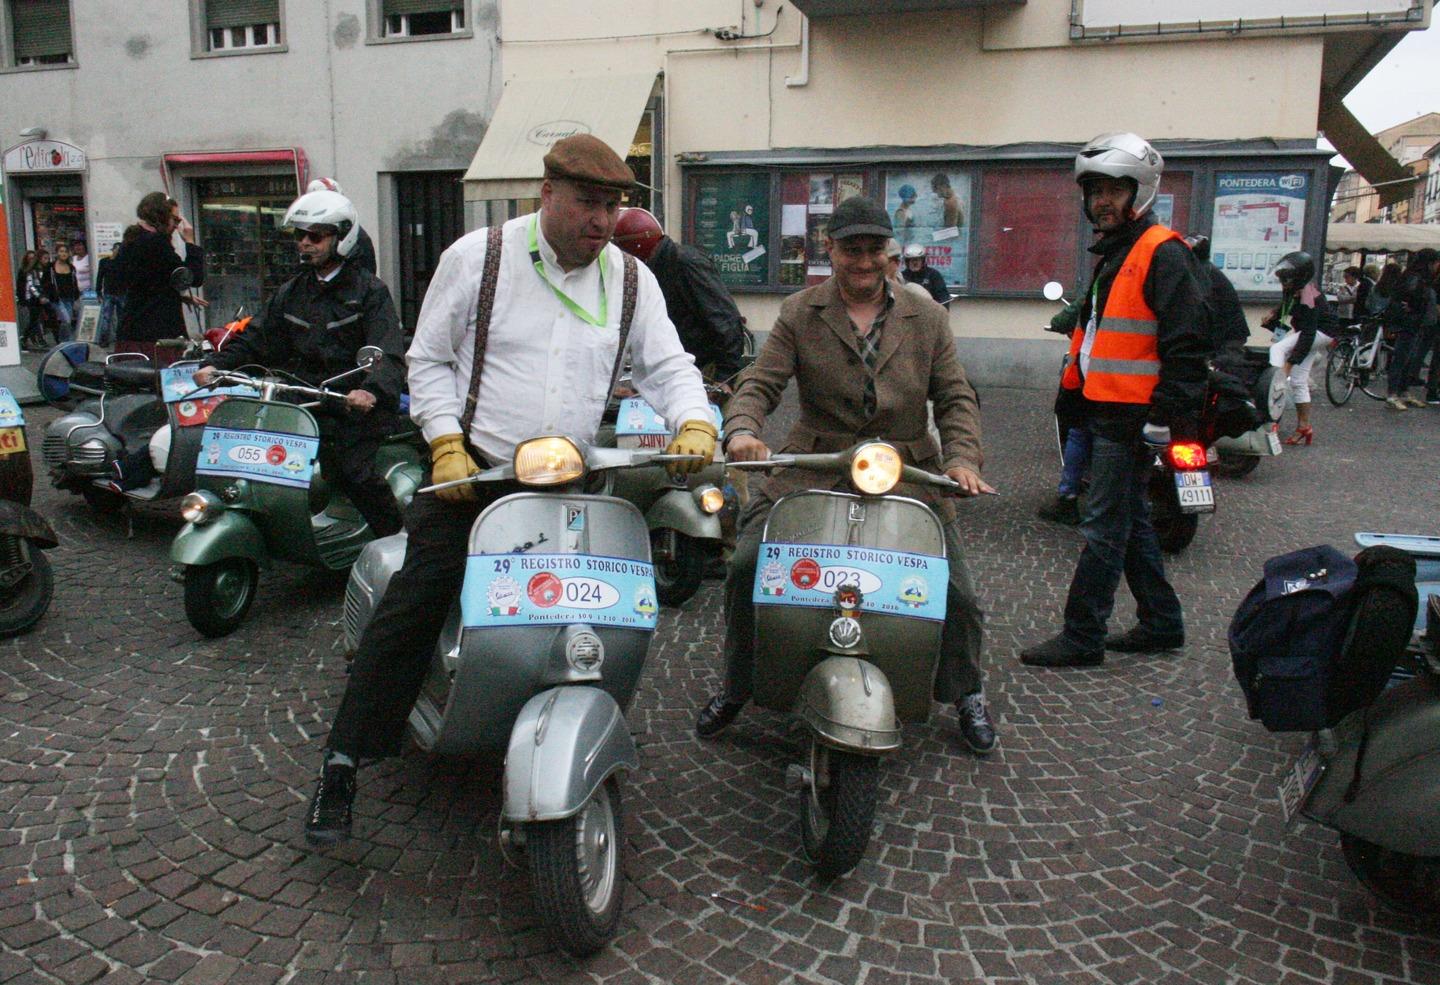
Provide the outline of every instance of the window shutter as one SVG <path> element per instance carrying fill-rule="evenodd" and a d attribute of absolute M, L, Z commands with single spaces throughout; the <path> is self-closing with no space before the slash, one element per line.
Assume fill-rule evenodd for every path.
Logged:
<path fill-rule="evenodd" d="M 210 30 L 279 22 L 279 0 L 205 0 L 206 27 Z"/>
<path fill-rule="evenodd" d="M 12 14 L 13 20 L 14 54 L 17 59 L 69 54 L 73 51 L 68 0 L 13 0 Z"/>
<path fill-rule="evenodd" d="M 383 12 L 385 16 L 432 13 L 463 9 L 465 0 L 383 0 Z"/>

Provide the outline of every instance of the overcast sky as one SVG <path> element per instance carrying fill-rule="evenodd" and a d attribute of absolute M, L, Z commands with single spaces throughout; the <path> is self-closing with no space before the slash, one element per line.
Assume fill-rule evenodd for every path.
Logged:
<path fill-rule="evenodd" d="M 1376 132 L 1430 112 L 1440 112 L 1440 25 L 1440 16 L 1432 16 L 1432 25 L 1428 30 L 1409 32 L 1394 50 L 1344 98 L 1344 103 L 1369 131 Z"/>

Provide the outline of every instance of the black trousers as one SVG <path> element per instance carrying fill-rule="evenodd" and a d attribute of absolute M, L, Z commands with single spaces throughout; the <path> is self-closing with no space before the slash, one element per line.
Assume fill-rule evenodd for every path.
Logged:
<path fill-rule="evenodd" d="M 388 484 L 375 468 L 375 458 L 387 430 L 381 422 L 365 420 L 361 415 L 339 415 L 317 414 L 321 432 L 319 462 L 324 480 L 339 488 L 350 500 L 365 519 L 377 537 L 398 533 L 404 526 L 401 511 Z M 394 420 L 393 415 L 387 415 L 387 420 Z"/>

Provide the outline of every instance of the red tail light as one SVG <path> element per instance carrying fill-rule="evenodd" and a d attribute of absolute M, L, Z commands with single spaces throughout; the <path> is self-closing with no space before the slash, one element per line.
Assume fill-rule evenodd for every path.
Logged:
<path fill-rule="evenodd" d="M 1170 445 L 1168 451 L 1171 463 L 1177 470 L 1186 471 L 1204 469 L 1208 466 L 1206 450 L 1200 443 L 1188 442 L 1178 442 Z"/>

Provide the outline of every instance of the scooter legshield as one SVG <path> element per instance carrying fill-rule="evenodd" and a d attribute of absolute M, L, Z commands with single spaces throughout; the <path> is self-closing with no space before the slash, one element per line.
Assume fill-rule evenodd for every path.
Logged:
<path fill-rule="evenodd" d="M 513 726 L 505 762 L 503 816 L 507 821 L 530 822 L 561 819 L 577 813 L 603 781 L 620 769 L 638 769 L 638 754 L 621 709 L 607 692 L 589 686 L 558 687 L 534 696 L 523 707 Z"/>
<path fill-rule="evenodd" d="M 235 557 L 245 557 L 262 564 L 268 556 L 263 535 L 253 521 L 248 516 L 235 511 L 226 510 L 212 523 L 201 525 L 188 523 L 180 530 L 171 546 L 170 556 L 173 562 L 189 566 L 205 565 Z"/>
<path fill-rule="evenodd" d="M 694 495 L 688 490 L 672 489 L 661 496 L 647 511 L 646 521 L 650 529 L 672 529 L 691 538 L 717 540 L 721 539 L 722 533 L 718 516 L 704 513 L 695 501 Z"/>

